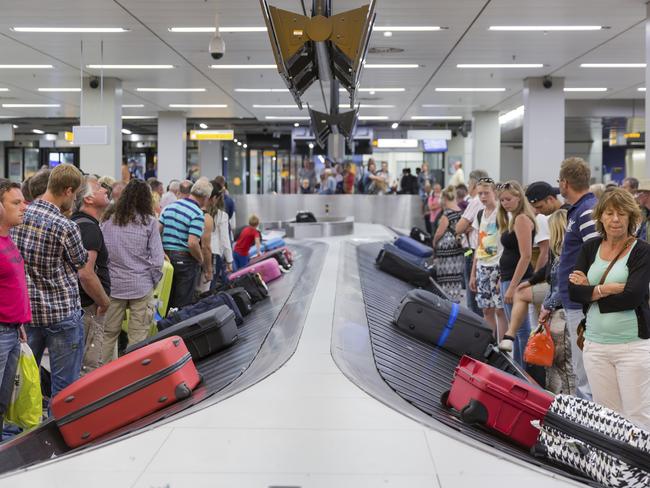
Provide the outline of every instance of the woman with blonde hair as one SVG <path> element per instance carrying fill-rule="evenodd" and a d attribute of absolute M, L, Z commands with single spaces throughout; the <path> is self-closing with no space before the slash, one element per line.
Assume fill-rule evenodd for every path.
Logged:
<path fill-rule="evenodd" d="M 460 302 L 462 293 L 465 261 L 463 248 L 456 237 L 455 227 L 463 214 L 457 204 L 455 187 L 447 186 L 440 195 L 442 206 L 442 211 L 433 240 L 434 256 L 434 266 L 436 274 L 436 280 L 443 290 L 452 301 Z"/>
<path fill-rule="evenodd" d="M 526 198 L 524 190 L 519 182 L 511 180 L 497 186 L 500 205 L 497 215 L 497 224 L 501 235 L 500 240 L 503 247 L 503 251 L 499 262 L 500 272 L 500 287 L 507 319 L 511 322 L 513 310 L 513 298 L 520 283 L 532 276 L 533 270 L 531 265 L 532 247 L 536 229 L 535 216 L 532 207 Z M 505 350 L 512 349 L 515 361 L 524 367 L 523 354 L 530 332 L 529 318 L 525 315 L 516 335 L 506 334 L 500 346 Z"/>

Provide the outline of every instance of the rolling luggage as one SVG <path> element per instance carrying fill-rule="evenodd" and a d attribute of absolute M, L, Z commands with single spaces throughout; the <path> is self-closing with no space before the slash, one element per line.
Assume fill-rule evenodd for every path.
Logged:
<path fill-rule="evenodd" d="M 538 440 L 533 451 L 537 456 L 542 456 L 575 469 L 605 486 L 638 488 L 650 486 L 650 433 L 629 421 L 613 410 L 583 399 L 568 395 L 557 395 L 541 423 Z"/>
<path fill-rule="evenodd" d="M 192 317 L 163 330 L 155 335 L 126 349 L 126 353 L 128 353 L 172 336 L 178 336 L 183 339 L 192 357 L 196 361 L 226 348 L 235 343 L 238 339 L 238 335 L 234 312 L 228 306 L 223 305 Z"/>
<path fill-rule="evenodd" d="M 195 303 L 184 307 L 176 311 L 171 313 L 165 318 L 157 322 L 157 330 L 161 331 L 186 320 L 223 305 L 227 306 L 234 312 L 237 325 L 243 324 L 243 318 L 235 301 L 230 295 L 221 291 L 219 291 L 211 295 L 205 296 Z"/>
<path fill-rule="evenodd" d="M 395 313 L 394 318 L 395 325 L 406 334 L 442 348 L 458 355 L 468 355 L 477 359 L 483 359 L 488 346 L 493 342 L 492 330 L 483 323 L 483 319 L 469 310 L 449 300 L 445 300 L 434 294 L 424 290 L 412 290 L 405 295 Z"/>
<path fill-rule="evenodd" d="M 431 246 L 432 242 L 432 235 L 427 232 L 417 227 L 413 227 L 410 233 L 410 237 L 424 245 Z"/>
<path fill-rule="evenodd" d="M 249 265 L 255 264 L 264 260 L 272 258 L 276 260 L 282 269 L 286 270 L 290 270 L 292 266 L 293 262 L 293 257 L 287 246 L 270 251 L 264 253 L 251 259 Z"/>
<path fill-rule="evenodd" d="M 263 261 L 247 266 L 229 275 L 228 279 L 231 281 L 246 274 L 253 273 L 259 273 L 266 284 L 283 276 L 278 263 L 275 259 L 268 259 Z"/>
<path fill-rule="evenodd" d="M 296 222 L 299 223 L 314 223 L 318 221 L 315 217 L 312 212 L 306 211 L 299 211 L 296 215 Z"/>
<path fill-rule="evenodd" d="M 275 236 L 261 242 L 261 252 L 263 253 L 271 251 L 280 248 L 287 246 L 283 238 L 278 236 Z M 249 252 L 249 258 L 257 257 L 257 251 L 255 246 L 252 246 Z"/>
<path fill-rule="evenodd" d="M 173 336 L 139 349 L 89 373 L 59 392 L 52 401 L 51 407 L 53 416 L 67 445 L 72 448 L 80 446 L 142 418 L 175 402 L 189 397 L 201 378 L 181 337 Z"/>
<path fill-rule="evenodd" d="M 167 312 L 173 279 L 173 274 L 174 270 L 172 265 L 169 261 L 165 260 L 162 269 L 163 275 L 154 290 L 154 298 L 156 301 L 156 308 L 161 317 L 165 317 Z"/>
<path fill-rule="evenodd" d="M 250 295 L 245 288 L 241 287 L 230 289 L 223 292 L 229 295 L 233 298 L 242 316 L 249 315 L 253 308 L 253 303 Z"/>
<path fill-rule="evenodd" d="M 532 425 L 530 421 L 540 421 L 546 414 L 553 401 L 553 395 L 532 384 L 526 382 L 467 356 L 463 356 L 455 370 L 451 389 L 443 394 L 442 401 L 444 406 L 451 407 L 459 412 L 461 420 L 467 423 L 478 423 L 505 436 L 518 445 L 530 449 L 537 443 L 538 430 Z"/>
<path fill-rule="evenodd" d="M 410 256 L 405 252 L 387 243 L 379 253 L 376 259 L 376 264 L 379 269 L 395 277 L 419 287 L 429 287 L 431 278 L 430 271 L 426 269 L 423 261 L 414 256 Z"/>
<path fill-rule="evenodd" d="M 266 284 L 259 274 L 255 273 L 249 273 L 233 280 L 228 283 L 228 287 L 231 289 L 235 289 L 241 287 L 245 289 L 250 296 L 253 303 L 254 304 L 268 297 L 268 288 Z"/>
<path fill-rule="evenodd" d="M 484 354 L 484 362 L 498 369 L 516 377 L 524 381 L 535 384 L 536 382 L 526 371 L 526 370 L 513 360 L 510 355 L 502 351 L 495 344 L 490 344 Z"/>
<path fill-rule="evenodd" d="M 424 259 L 433 257 L 433 248 L 417 241 L 409 237 L 403 236 L 404 237 L 399 237 L 394 241 L 394 245 L 399 248 L 409 253 Z"/>

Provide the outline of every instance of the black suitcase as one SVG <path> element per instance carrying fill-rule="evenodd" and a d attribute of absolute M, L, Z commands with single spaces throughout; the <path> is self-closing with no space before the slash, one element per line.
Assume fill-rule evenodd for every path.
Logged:
<path fill-rule="evenodd" d="M 210 310 L 217 308 L 218 306 L 225 305 L 231 309 L 235 315 L 235 320 L 237 325 L 243 324 L 243 318 L 233 297 L 222 291 L 216 291 L 211 294 L 204 297 L 192 304 L 186 306 L 176 311 L 170 313 L 164 318 L 157 322 L 158 331 L 166 329 L 181 322 Z"/>
<path fill-rule="evenodd" d="M 427 232 L 417 227 L 413 227 L 411 230 L 410 235 L 411 238 L 423 244 L 430 246 L 432 242 L 432 235 Z"/>
<path fill-rule="evenodd" d="M 484 355 L 484 362 L 494 367 L 510 374 L 530 383 L 537 383 L 526 371 L 525 369 L 520 366 L 513 360 L 511 356 L 503 352 L 495 344 L 489 344 Z"/>
<path fill-rule="evenodd" d="M 312 212 L 306 211 L 299 211 L 296 215 L 296 222 L 299 223 L 313 223 L 318 221 L 316 219 Z"/>
<path fill-rule="evenodd" d="M 431 282 L 431 275 L 429 270 L 425 266 L 424 260 L 410 255 L 390 244 L 386 244 L 379 253 L 376 259 L 376 263 L 379 269 L 395 277 L 419 287 L 429 287 Z"/>
<path fill-rule="evenodd" d="M 223 291 L 232 297 L 237 305 L 242 316 L 245 316 L 251 313 L 253 306 L 252 300 L 250 294 L 242 287 L 239 287 Z"/>
<path fill-rule="evenodd" d="M 459 355 L 467 355 L 479 360 L 483 360 L 488 346 L 493 342 L 492 330 L 483 323 L 483 319 L 469 310 L 451 301 L 445 300 L 434 294 L 424 290 L 412 290 L 405 295 L 394 315 L 394 321 L 397 327 L 405 333 Z"/>
<path fill-rule="evenodd" d="M 252 300 L 253 304 L 258 302 L 268 297 L 268 288 L 259 273 L 249 273 L 235 279 L 235 280 L 229 282 L 227 286 L 230 289 L 241 287 L 245 289 L 249 294 Z"/>
<path fill-rule="evenodd" d="M 127 348 L 126 353 L 139 349 L 150 344 L 172 336 L 180 336 L 184 341 L 193 359 L 198 360 L 228 347 L 238 340 L 238 332 L 234 313 L 228 306 L 222 305 L 213 309 L 192 317 L 168 328 L 147 339 Z"/>

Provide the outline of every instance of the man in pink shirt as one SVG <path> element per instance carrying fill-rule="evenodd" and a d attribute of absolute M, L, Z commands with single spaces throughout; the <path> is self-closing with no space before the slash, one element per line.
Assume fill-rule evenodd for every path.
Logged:
<path fill-rule="evenodd" d="M 10 181 L 6 179 L 0 179 L 0 295 L 2 299 L 0 303 L 0 440 L 2 429 L 3 419 L 13 392 L 14 381 L 20 350 L 20 343 L 27 340 L 23 324 L 31 322 L 31 312 L 23 259 L 9 234 L 10 229 L 22 223 L 26 204 L 19 184 Z"/>

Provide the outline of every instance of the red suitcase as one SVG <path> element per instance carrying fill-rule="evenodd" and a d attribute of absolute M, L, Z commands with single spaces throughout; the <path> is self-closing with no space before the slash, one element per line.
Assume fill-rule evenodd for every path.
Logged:
<path fill-rule="evenodd" d="M 528 383 L 498 369 L 464 355 L 455 370 L 451 390 L 443 395 L 443 404 L 458 411 L 462 420 L 468 423 L 479 423 L 506 436 L 514 442 L 527 448 L 533 448 L 540 432 L 530 424 L 531 420 L 542 420 L 554 399 L 553 395 L 532 384 Z"/>
<path fill-rule="evenodd" d="M 84 376 L 58 393 L 52 402 L 52 413 L 67 445 L 72 448 L 82 445 L 124 426 L 179 400 L 189 397 L 192 391 L 200 382 L 200 378 L 186 346 L 180 337 L 173 336 L 132 352 Z"/>
<path fill-rule="evenodd" d="M 268 259 L 248 266 L 240 269 L 233 273 L 229 277 L 229 282 L 243 275 L 250 273 L 259 273 L 266 284 L 282 276 L 279 264 L 275 259 Z"/>

